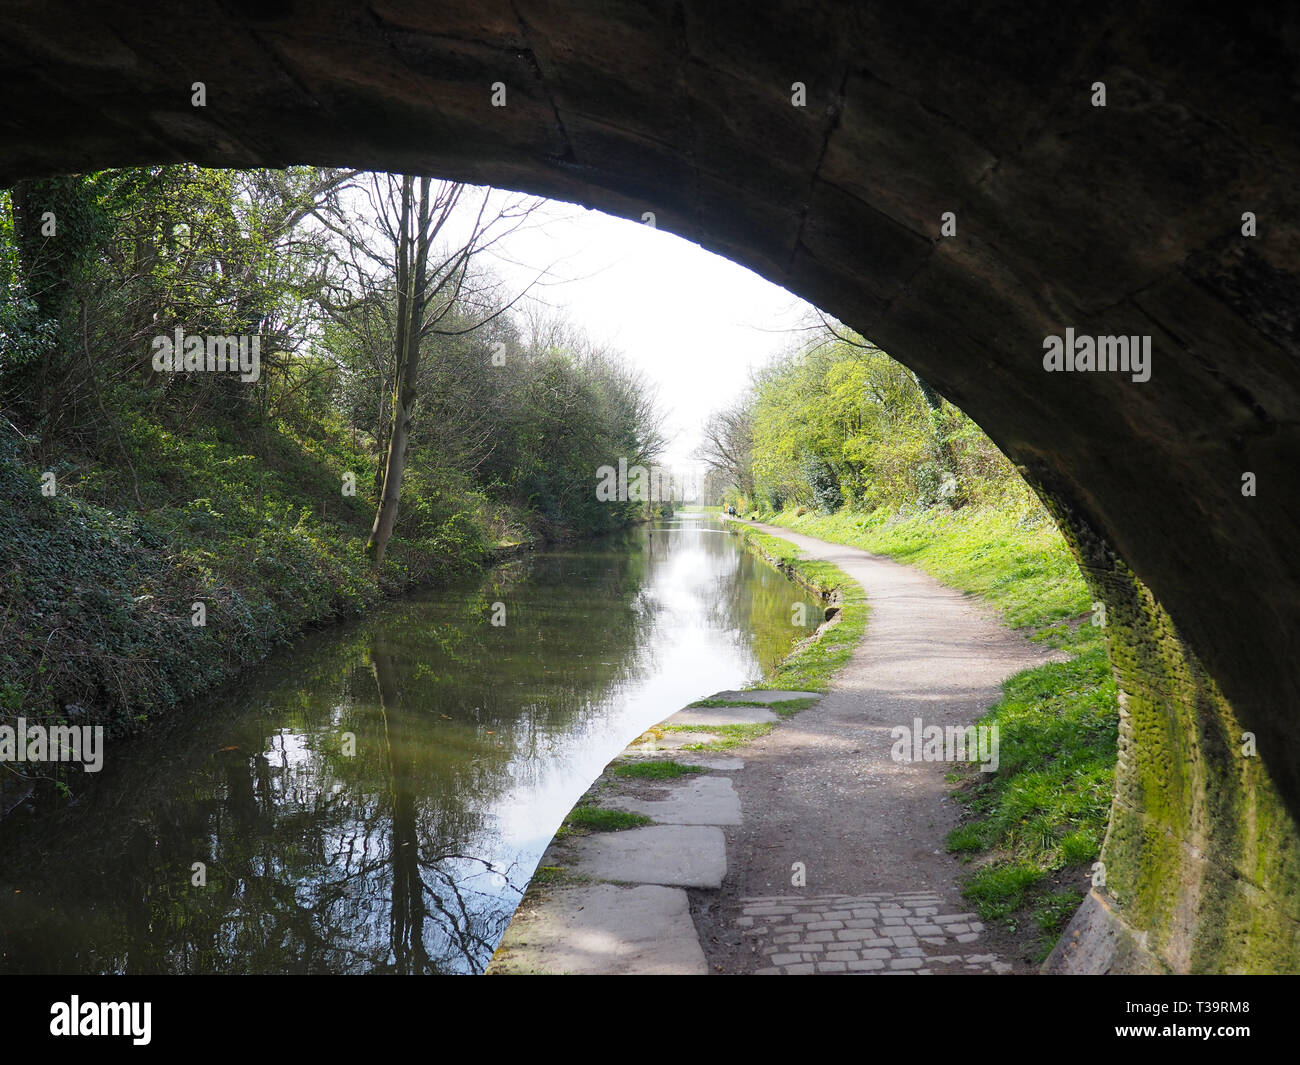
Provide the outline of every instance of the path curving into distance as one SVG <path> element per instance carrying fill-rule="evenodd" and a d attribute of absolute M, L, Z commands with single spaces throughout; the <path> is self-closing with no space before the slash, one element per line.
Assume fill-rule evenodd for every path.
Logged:
<path fill-rule="evenodd" d="M 554 839 L 539 863 L 551 875 L 533 880 L 488 968 L 491 973 L 658 974 L 749 973 L 988 973 L 1030 971 L 1014 943 L 1002 942 L 970 913 L 957 888 L 962 867 L 943 847 L 958 814 L 944 761 L 894 762 L 895 726 L 969 726 L 1000 694 L 1000 682 L 1011 674 L 1064 655 L 1043 650 L 1003 626 L 991 609 L 910 568 L 859 550 L 769 526 L 759 527 L 800 547 L 807 557 L 833 562 L 864 586 L 871 611 L 865 636 L 818 703 L 786 720 L 753 706 L 719 707 L 717 701 L 748 697 L 772 702 L 804 692 L 715 692 L 709 708 L 686 707 L 666 718 L 664 725 L 773 721 L 772 733 L 725 756 L 687 749 L 709 734 L 648 731 L 613 760 L 580 802 L 648 817 L 641 828 Z M 664 758 L 692 764 L 703 774 L 635 784 L 610 772 L 620 764 Z M 807 871 L 804 887 L 791 883 L 795 862 Z"/>
<path fill-rule="evenodd" d="M 894 726 L 969 725 L 1001 696 L 1001 682 L 1012 674 L 1066 656 L 1038 647 L 1002 624 L 994 610 L 917 570 L 849 546 L 833 544 L 783 528 L 749 523 L 800 548 L 805 557 L 834 563 L 862 585 L 871 610 L 865 636 L 822 699 L 740 752 L 745 767 L 732 777 L 741 802 L 742 823 L 726 829 L 727 873 L 720 892 L 692 892 L 692 902 L 710 970 L 717 972 L 946 972 L 1031 971 L 1025 963 L 1000 955 L 1001 944 L 976 919 L 957 888 L 963 865 L 945 851 L 945 836 L 957 823 L 959 808 L 949 797 L 948 762 L 892 760 Z M 799 861 L 806 869 L 806 887 L 792 887 L 792 866 Z"/>

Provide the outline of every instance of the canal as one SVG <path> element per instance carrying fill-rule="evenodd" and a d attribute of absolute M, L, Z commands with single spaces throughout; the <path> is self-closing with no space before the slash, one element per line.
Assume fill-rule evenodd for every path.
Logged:
<path fill-rule="evenodd" d="M 687 513 L 591 542 L 534 552 L 463 585 L 401 599 L 359 622 L 307 636 L 219 694 L 174 713 L 142 738 L 108 743 L 103 771 L 74 781 L 73 799 L 58 809 L 12 815 L 0 824 L 0 973 L 478 973 L 485 967 L 556 827 L 608 761 L 650 725 L 713 691 L 754 683 L 821 618 L 821 604 L 749 553 L 711 516 Z M 807 626 L 794 626 L 795 603 L 806 605 Z"/>

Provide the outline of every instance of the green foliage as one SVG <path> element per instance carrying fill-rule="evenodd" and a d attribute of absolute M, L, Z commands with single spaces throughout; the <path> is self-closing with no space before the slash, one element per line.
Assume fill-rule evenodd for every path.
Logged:
<path fill-rule="evenodd" d="M 661 443 L 644 382 L 571 328 L 548 324 L 548 336 L 527 336 L 487 283 L 473 288 L 475 307 L 453 306 L 427 342 L 395 535 L 382 568 L 375 573 L 363 549 L 375 514 L 389 378 L 394 290 L 381 284 L 361 304 L 349 305 L 331 235 L 312 221 L 318 207 L 335 202 L 348 173 L 311 167 L 228 172 L 181 164 L 28 181 L 0 194 L 0 403 L 0 711 L 54 723 L 68 714 L 118 733 L 223 681 L 309 627 L 353 615 L 418 584 L 450 580 L 482 564 L 494 548 L 550 535 L 604 531 L 646 516 L 644 503 L 596 501 L 595 470 L 620 459 L 650 465 Z M 258 336 L 262 370 L 256 382 L 221 373 L 175 374 L 154 370 L 152 339 L 179 328 L 188 336 Z M 488 345 L 499 340 L 511 345 L 511 371 L 492 370 Z M 57 475 L 57 496 L 40 494 L 41 474 Z M 207 608 L 206 626 L 190 624 L 195 602 Z M 492 326 L 482 332 L 462 328 L 487 316 Z"/>
<path fill-rule="evenodd" d="M 790 716 L 815 704 L 819 701 L 818 697 L 807 697 L 784 700 L 774 704 L 760 700 L 708 699 L 698 700 L 688 705 L 694 708 L 745 707 L 759 707 L 770 708 L 782 716 Z M 761 692 L 761 688 L 752 690 Z"/>
<path fill-rule="evenodd" d="M 1040 949 L 1039 962 L 1050 952 L 1050 944 L 1054 943 L 1079 907 L 1081 901 L 1079 891 L 1063 890 L 1046 894 L 1039 899 L 1034 914 L 1035 920 L 1043 934 L 1042 941 L 1046 949 Z"/>
<path fill-rule="evenodd" d="M 1020 484 L 1016 470 L 964 413 L 947 403 L 892 358 L 852 334 L 828 342 L 821 336 L 804 348 L 791 352 L 758 375 L 749 395 L 731 411 L 732 420 L 743 415 L 748 424 L 733 428 L 733 435 L 752 440 L 748 471 L 717 470 L 733 482 L 724 499 L 743 515 L 758 507 L 763 515 L 801 504 L 831 515 L 847 504 L 867 512 L 879 507 L 941 506 L 956 510 L 970 503 L 995 504 Z"/>
<path fill-rule="evenodd" d="M 565 869 L 559 866 L 538 866 L 529 882 L 529 888 L 546 886 L 564 883 L 568 879 Z"/>
<path fill-rule="evenodd" d="M 1062 923 L 1058 918 L 1068 899 L 1076 909 L 1086 889 L 1086 870 L 1099 854 L 1109 815 L 1118 735 L 1117 694 L 1106 654 L 1090 625 L 1076 640 L 1077 656 L 1067 662 L 1049 664 L 1017 674 L 1004 684 L 1004 695 L 979 722 L 999 727 L 1000 765 L 994 774 L 970 773 L 960 794 L 967 808 L 963 823 L 948 835 L 948 850 L 976 857 L 980 866 L 965 889 L 985 919 L 1010 918 L 1025 906 L 1042 904 L 1038 924 L 1047 934 L 1040 952 L 1045 955 Z M 1076 886 L 1047 896 L 1054 875 L 1066 875 Z"/>
<path fill-rule="evenodd" d="M 698 725 L 661 726 L 664 733 L 688 733 L 695 732 L 708 734 L 717 738 L 683 745 L 682 750 L 701 751 L 723 751 L 745 746 L 755 740 L 770 733 L 774 727 L 770 722 L 712 726 Z"/>
<path fill-rule="evenodd" d="M 361 553 L 372 512 L 366 499 L 341 496 L 342 473 L 359 461 L 345 433 L 323 429 L 308 448 L 290 424 L 262 425 L 254 442 L 222 426 L 190 427 L 187 433 L 144 421 L 139 413 L 123 408 L 123 443 L 141 475 L 137 487 L 150 510 L 135 512 L 129 486 L 100 468 L 83 479 L 55 464 L 59 490 L 53 498 L 40 494 L 40 470 L 24 461 L 10 443 L 0 451 L 0 533 L 6 546 L 0 590 L 5 638 L 0 667 L 9 692 L 21 691 L 21 709 L 31 718 L 59 721 L 64 704 L 85 707 L 88 723 L 105 723 L 113 733 L 138 727 L 140 713 L 167 708 L 220 682 L 310 626 L 354 615 L 404 587 L 469 571 L 486 555 L 485 533 L 474 513 L 452 512 L 425 538 L 398 543 L 392 568 L 376 582 Z M 190 624 L 195 601 L 206 606 L 207 625 Z"/>
<path fill-rule="evenodd" d="M 801 465 L 803 475 L 812 492 L 814 505 L 823 513 L 832 514 L 844 505 L 844 497 L 834 470 L 824 461 L 810 452 L 805 457 Z M 774 499 L 773 509 L 779 511 L 780 507 L 775 501 L 782 497 L 778 494 L 774 494 L 769 491 L 769 497 Z"/>
<path fill-rule="evenodd" d="M 975 902 L 977 911 L 983 920 L 992 920 L 1008 916 L 1024 904 L 1026 892 L 1041 881 L 1043 875 L 1041 870 L 1027 862 L 1012 862 L 982 869 L 971 877 L 963 892 L 964 896 Z"/>

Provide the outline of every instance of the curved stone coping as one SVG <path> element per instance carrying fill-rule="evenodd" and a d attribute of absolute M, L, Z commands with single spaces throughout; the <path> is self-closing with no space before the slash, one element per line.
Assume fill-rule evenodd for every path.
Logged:
<path fill-rule="evenodd" d="M 759 707 L 714 707 L 712 708 L 686 708 L 674 714 L 661 723 L 666 726 L 679 725 L 718 726 L 741 724 L 770 723 L 780 720 L 779 716 L 771 710 Z"/>
<path fill-rule="evenodd" d="M 707 697 L 707 700 L 715 700 L 736 703 L 762 703 L 767 705 L 794 700 L 821 697 L 823 693 L 804 691 L 756 689 L 758 690 L 724 690 Z"/>

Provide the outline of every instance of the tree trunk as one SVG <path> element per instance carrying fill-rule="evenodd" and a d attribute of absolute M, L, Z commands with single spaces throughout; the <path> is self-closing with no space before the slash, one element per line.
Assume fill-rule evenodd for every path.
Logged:
<path fill-rule="evenodd" d="M 410 419 L 405 395 L 394 400 L 394 423 L 391 430 L 380 501 L 367 548 L 376 566 L 381 565 L 397 518 L 406 460 L 406 452 L 409 435 Z"/>
<path fill-rule="evenodd" d="M 423 318 L 426 302 L 427 268 L 430 243 L 429 224 L 431 178 L 421 178 L 418 199 L 415 194 L 413 177 L 404 176 L 402 189 L 401 234 L 399 239 L 397 269 L 398 299 L 396 326 L 395 392 L 393 402 L 392 423 L 381 495 L 367 550 L 377 568 L 381 565 L 397 519 L 412 417 L 416 400 Z M 411 229 L 411 213 L 416 212 L 414 236 Z"/>

